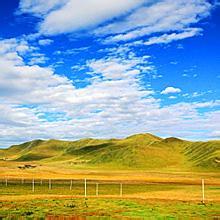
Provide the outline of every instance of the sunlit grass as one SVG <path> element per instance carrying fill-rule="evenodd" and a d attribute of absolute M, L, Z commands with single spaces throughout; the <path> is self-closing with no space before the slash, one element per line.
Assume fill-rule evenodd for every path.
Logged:
<path fill-rule="evenodd" d="M 70 199 L 51 199 L 22 201 L 18 202 L 14 201 L 0 203 L 1 208 L 0 211 L 0 216 L 11 216 L 9 217 L 18 216 L 40 217 L 51 216 L 98 216 L 121 217 L 125 216 L 130 217 L 136 217 L 148 219 L 156 218 L 165 219 L 172 218 L 179 219 L 197 218 L 195 219 L 204 218 L 213 218 L 216 216 L 220 217 L 220 204 L 215 203 L 211 203 L 204 205 L 200 203 L 170 202 L 150 202 L 142 200 L 118 199 L 97 199 L 91 198 L 87 199 L 74 198 Z"/>

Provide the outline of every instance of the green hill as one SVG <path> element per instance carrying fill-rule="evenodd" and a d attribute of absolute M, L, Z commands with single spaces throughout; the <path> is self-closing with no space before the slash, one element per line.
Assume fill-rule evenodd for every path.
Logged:
<path fill-rule="evenodd" d="M 186 148 L 184 153 L 185 153 L 194 166 L 204 167 L 205 168 L 214 167 L 219 168 L 220 166 L 220 141 L 210 141 L 206 142 L 197 142 L 193 143 L 187 147 Z"/>
<path fill-rule="evenodd" d="M 216 169 L 220 168 L 220 141 L 196 142 L 192 142 L 172 137 L 164 139 L 150 134 L 136 134 L 123 139 L 111 139 L 107 140 L 101 139 L 83 139 L 76 141 L 44 140 L 36 140 L 18 145 L 14 145 L 7 149 L 0 151 L 0 157 L 8 160 L 21 162 L 32 161 L 38 162 L 42 164 L 59 163 L 74 167 L 110 167 L 118 169 L 126 168 L 143 169 L 171 169 L 175 170 L 203 169 Z"/>

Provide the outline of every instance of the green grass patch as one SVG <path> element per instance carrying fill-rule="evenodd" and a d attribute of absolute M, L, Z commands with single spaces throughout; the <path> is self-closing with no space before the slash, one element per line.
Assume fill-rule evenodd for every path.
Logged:
<path fill-rule="evenodd" d="M 0 217 L 3 219 L 9 219 L 18 217 L 37 218 L 44 218 L 47 216 L 80 216 L 89 217 L 102 216 L 114 218 L 118 218 L 127 217 L 141 219 L 202 219 L 206 218 L 208 219 L 220 217 L 220 204 L 214 203 L 207 204 L 205 205 L 197 203 L 176 202 L 169 203 L 165 202 L 150 202 L 142 200 L 116 199 L 96 199 L 92 198 L 88 199 L 48 199 L 16 202 L 16 201 L 0 203 Z"/>

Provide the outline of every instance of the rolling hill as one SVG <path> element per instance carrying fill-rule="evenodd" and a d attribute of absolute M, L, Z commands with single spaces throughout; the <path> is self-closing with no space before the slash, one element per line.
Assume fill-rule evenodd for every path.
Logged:
<path fill-rule="evenodd" d="M 216 169 L 220 168 L 220 141 L 194 142 L 179 139 L 172 137 L 164 139 L 150 134 L 136 134 L 123 139 L 83 139 L 76 141 L 44 140 L 35 140 L 18 145 L 14 145 L 7 149 L 0 150 L 0 158 L 3 160 L 7 160 L 19 162 L 35 162 L 43 164 L 58 163 L 73 167 L 110 167 L 120 169 L 126 168 L 143 169 L 179 169 L 187 170 L 195 168 L 204 169 Z"/>

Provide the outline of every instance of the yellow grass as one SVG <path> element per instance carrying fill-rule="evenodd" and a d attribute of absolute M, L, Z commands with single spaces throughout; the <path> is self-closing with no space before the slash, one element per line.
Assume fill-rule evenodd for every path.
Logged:
<path fill-rule="evenodd" d="M 101 195 L 97 197 L 100 198 L 117 198 L 136 199 L 140 199 L 152 201 L 171 201 L 169 202 L 176 201 L 184 201 L 197 202 L 201 202 L 201 192 L 199 188 L 198 189 L 198 190 L 189 191 L 184 189 L 174 190 L 176 191 L 171 190 L 163 191 L 157 191 L 142 193 L 123 195 L 123 197 L 118 196 L 114 195 L 115 196 L 109 195 Z M 1 195 L 0 197 L 0 201 L 21 201 L 37 199 L 52 199 L 71 198 L 84 198 L 84 196 L 74 195 L 67 195 L 45 194 L 33 195 L 29 194 L 31 195 Z M 220 191 L 216 190 L 212 192 L 208 192 L 206 196 L 205 202 L 208 203 L 212 202 L 216 202 L 220 203 Z M 87 196 L 87 198 L 98 198 L 95 196 Z"/>
<path fill-rule="evenodd" d="M 200 184 L 203 177 L 206 181 L 206 184 L 220 185 L 220 172 L 194 172 L 196 171 L 188 172 L 178 172 L 174 171 L 166 172 L 153 171 L 135 170 L 119 170 L 121 171 L 113 170 L 109 170 L 105 171 L 101 170 L 86 170 L 74 169 L 62 168 L 55 166 L 47 166 L 45 165 L 39 166 L 33 169 L 28 169 L 22 170 L 17 167 L 23 163 L 2 161 L 0 163 L 0 178 L 4 178 L 6 177 L 10 178 L 43 179 L 85 179 L 83 178 L 98 180 L 108 180 L 115 181 L 113 180 L 122 181 L 140 181 L 164 183 L 173 183 L 196 184 Z"/>

